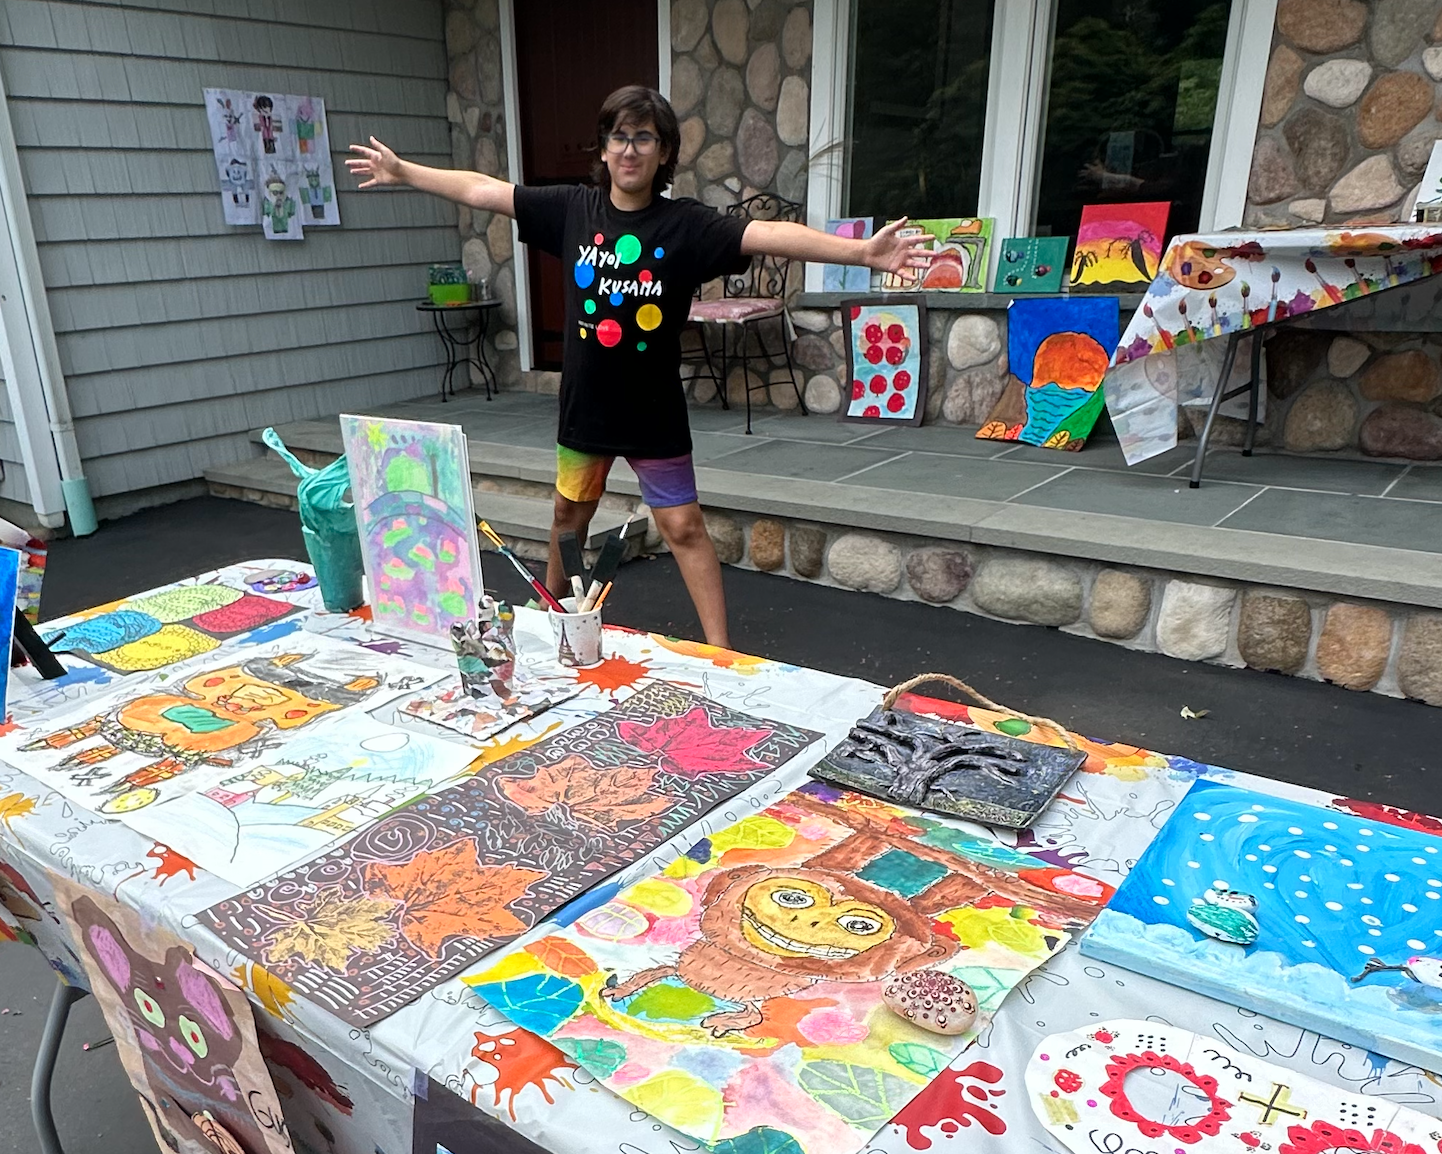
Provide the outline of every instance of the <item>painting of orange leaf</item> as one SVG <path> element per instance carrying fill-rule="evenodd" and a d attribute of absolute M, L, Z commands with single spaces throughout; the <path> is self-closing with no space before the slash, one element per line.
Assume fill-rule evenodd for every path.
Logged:
<path fill-rule="evenodd" d="M 579 946 L 563 938 L 553 935 L 527 945 L 524 949 L 550 970 L 565 977 L 578 978 L 597 972 L 596 964 Z"/>
<path fill-rule="evenodd" d="M 613 831 L 626 821 L 643 821 L 670 808 L 677 800 L 668 794 L 651 792 L 656 769 L 644 766 L 597 767 L 577 753 L 554 764 L 539 766 L 533 776 L 525 778 L 500 777 L 497 784 L 506 797 L 531 814 L 543 814 L 558 805 L 577 819 Z"/>
<path fill-rule="evenodd" d="M 432 958 L 439 958 L 445 941 L 453 937 L 485 938 L 522 933 L 529 927 L 506 906 L 524 895 L 531 885 L 549 876 L 544 872 L 507 864 L 499 866 L 480 865 L 476 838 L 470 836 L 433 850 L 422 850 L 403 864 L 370 863 L 361 873 L 368 893 L 400 903 L 400 930 L 409 941 Z"/>
<path fill-rule="evenodd" d="M 395 930 L 386 920 L 394 907 L 392 903 L 363 896 L 347 898 L 337 891 L 323 891 L 310 901 L 297 907 L 294 917 L 271 935 L 266 947 L 267 960 L 280 963 L 294 956 L 343 974 L 352 954 L 376 950 L 394 938 Z"/>

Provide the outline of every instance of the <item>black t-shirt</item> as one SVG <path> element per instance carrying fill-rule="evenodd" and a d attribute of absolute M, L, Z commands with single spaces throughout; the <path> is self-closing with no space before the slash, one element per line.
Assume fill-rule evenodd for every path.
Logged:
<path fill-rule="evenodd" d="M 516 188 L 514 202 L 520 240 L 562 258 L 566 290 L 564 347 L 558 443 L 567 448 L 600 455 L 666 459 L 692 451 L 685 396 L 680 383 L 680 338 L 696 287 L 718 276 L 745 272 L 750 259 L 740 254 L 746 220 L 720 214 L 695 200 L 657 197 L 644 209 L 632 212 L 617 210 L 603 190 L 573 185 Z"/>

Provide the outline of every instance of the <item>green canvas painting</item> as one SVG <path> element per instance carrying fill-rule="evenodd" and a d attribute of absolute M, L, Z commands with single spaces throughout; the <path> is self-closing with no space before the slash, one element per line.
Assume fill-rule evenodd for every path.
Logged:
<path fill-rule="evenodd" d="M 1005 239 L 999 251 L 994 289 L 997 293 L 1026 293 L 1055 294 L 1061 291 L 1070 239 L 1066 237 L 1025 237 Z"/>

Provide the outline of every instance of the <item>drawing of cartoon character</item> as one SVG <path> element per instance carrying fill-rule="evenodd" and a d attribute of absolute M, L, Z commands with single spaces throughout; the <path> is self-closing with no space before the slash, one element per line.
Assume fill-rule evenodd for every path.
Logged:
<path fill-rule="evenodd" d="M 283 125 L 281 119 L 273 115 L 274 106 L 271 97 L 264 95 L 257 95 L 253 104 L 255 115 L 252 126 L 260 135 L 265 155 L 275 154 L 276 149 L 275 136 L 283 131 Z"/>
<path fill-rule="evenodd" d="M 281 654 L 197 674 L 185 681 L 179 692 L 148 693 L 71 728 L 42 736 L 22 747 L 26 751 L 68 748 L 98 736 L 102 743 L 74 751 L 54 768 L 58 770 L 97 765 L 126 751 L 155 759 L 116 782 L 104 791 L 116 795 L 100 808 L 107 813 L 131 812 L 152 803 L 159 795 L 158 785 L 201 764 L 230 765 L 241 754 L 256 751 L 263 738 L 274 731 L 296 729 L 325 714 L 365 700 L 384 681 L 379 673 L 354 677 L 344 683 L 307 673 L 299 667 L 305 654 Z"/>
<path fill-rule="evenodd" d="M 158 1129 L 172 1137 L 227 1154 L 264 1151 L 268 1148 L 235 1073 L 246 1041 L 219 984 L 183 946 L 171 946 L 163 960 L 154 960 L 135 950 L 116 925 L 88 895 L 74 901 L 70 910 L 80 931 L 81 944 L 111 986 L 125 1012 L 143 1062 L 149 1093 L 136 1086 Z"/>
<path fill-rule="evenodd" d="M 273 171 L 265 183 L 267 198 L 262 203 L 262 215 L 269 220 L 272 234 L 283 236 L 290 231 L 291 221 L 296 212 L 297 207 L 295 199 L 287 195 L 286 181 Z"/>
<path fill-rule="evenodd" d="M 251 200 L 251 194 L 255 186 L 248 163 L 239 157 L 235 157 L 228 162 L 222 182 L 222 188 L 230 193 L 232 204 L 237 207 L 249 207 Z"/>
<path fill-rule="evenodd" d="M 235 110 L 229 97 L 218 98 L 225 135 L 225 143 L 233 145 L 239 142 L 239 126 L 242 122 L 242 116 Z"/>
<path fill-rule="evenodd" d="M 307 167 L 303 169 L 306 182 L 300 193 L 310 206 L 312 219 L 319 220 L 325 217 L 325 207 L 333 198 L 333 191 L 330 186 L 321 184 L 319 167 Z"/>
<path fill-rule="evenodd" d="M 298 151 L 302 154 L 309 154 L 317 149 L 316 138 L 317 130 L 312 100 L 305 96 L 297 106 L 294 122 L 294 130 Z"/>

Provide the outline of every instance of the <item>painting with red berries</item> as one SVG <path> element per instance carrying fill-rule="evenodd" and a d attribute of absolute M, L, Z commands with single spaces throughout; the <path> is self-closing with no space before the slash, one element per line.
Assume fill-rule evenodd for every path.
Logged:
<path fill-rule="evenodd" d="M 927 383 L 927 317 L 924 303 L 897 303 L 886 298 L 846 301 L 841 307 L 849 357 L 850 396 L 840 411 L 840 420 L 920 425 L 925 414 Z"/>
<path fill-rule="evenodd" d="M 705 814 L 755 783 L 818 739 L 819 733 L 737 712 L 679 687 L 656 682 L 608 711 L 479 769 L 470 779 L 399 809 L 344 844 L 200 914 L 198 920 L 232 948 L 260 963 L 291 989 L 360 1028 L 386 1017 L 646 854 Z"/>

